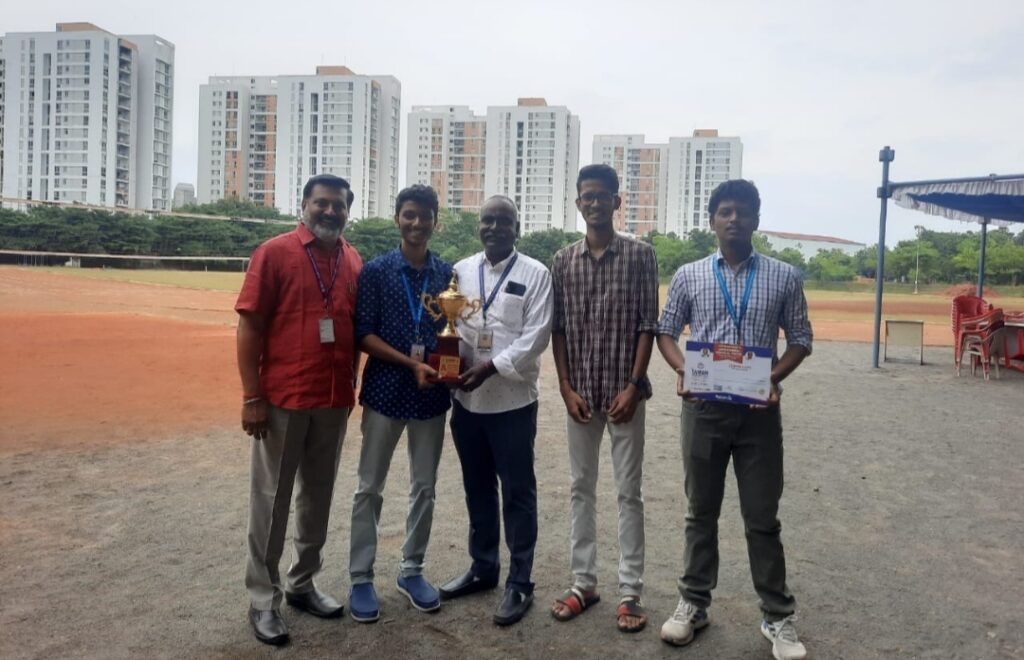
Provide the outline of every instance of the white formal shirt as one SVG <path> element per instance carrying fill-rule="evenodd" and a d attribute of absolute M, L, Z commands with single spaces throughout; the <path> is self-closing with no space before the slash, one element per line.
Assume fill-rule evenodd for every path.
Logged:
<path fill-rule="evenodd" d="M 460 352 L 468 366 L 491 359 L 497 371 L 472 392 L 456 391 L 455 397 L 464 408 L 475 413 L 497 413 L 523 408 L 539 399 L 538 383 L 541 356 L 550 341 L 553 301 L 550 271 L 537 260 L 513 250 L 509 257 L 492 266 L 482 252 L 460 261 L 454 267 L 460 291 L 470 300 L 480 299 L 482 306 L 495 287 L 515 255 L 516 259 L 485 314 L 482 309 L 466 321 L 458 320 L 457 327 L 461 337 Z M 492 347 L 488 350 L 478 347 L 480 334 L 485 328 L 492 332 Z M 479 275 L 481 263 L 483 267 L 485 296 L 481 291 Z"/>

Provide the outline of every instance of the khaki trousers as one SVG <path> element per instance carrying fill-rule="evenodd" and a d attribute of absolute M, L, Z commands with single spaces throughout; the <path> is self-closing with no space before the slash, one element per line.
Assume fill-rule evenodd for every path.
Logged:
<path fill-rule="evenodd" d="M 277 609 L 283 598 L 279 564 L 283 551 L 293 487 L 297 481 L 294 557 L 287 574 L 286 590 L 290 593 L 302 593 L 314 589 L 313 579 L 322 566 L 321 551 L 326 539 L 331 501 L 349 412 L 349 408 L 330 408 L 307 410 L 290 410 L 268 406 L 269 435 L 262 440 L 251 440 L 251 483 L 248 546 L 249 555 L 245 581 L 253 608 L 260 610 Z"/>

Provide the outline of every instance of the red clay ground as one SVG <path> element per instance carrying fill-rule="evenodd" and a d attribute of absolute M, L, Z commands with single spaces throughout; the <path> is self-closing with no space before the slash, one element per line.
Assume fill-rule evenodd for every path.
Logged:
<path fill-rule="evenodd" d="M 0 269 L 0 333 L 0 416 L 5 422 L 0 435 L 0 451 L 36 446 L 53 446 L 130 441 L 173 431 L 188 431 L 234 425 L 239 394 L 235 363 L 233 293 L 77 277 L 27 268 L 4 267 Z M 867 342 L 872 338 L 871 301 L 813 300 L 811 310 L 816 339 Z M 947 312 L 939 302 L 888 302 L 884 314 L 939 317 Z M 949 330 L 939 322 L 926 324 L 926 344 L 949 345 Z M 827 320 L 815 317 L 855 315 L 856 320 Z"/>

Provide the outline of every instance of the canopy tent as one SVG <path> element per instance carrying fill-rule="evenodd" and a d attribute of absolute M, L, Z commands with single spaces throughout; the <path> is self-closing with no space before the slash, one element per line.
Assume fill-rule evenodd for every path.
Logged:
<path fill-rule="evenodd" d="M 1024 174 L 916 181 L 898 183 L 889 181 L 889 165 L 895 158 L 895 151 L 886 145 L 879 153 L 879 160 L 882 164 L 882 185 L 878 188 L 877 195 L 881 201 L 876 279 L 876 296 L 873 347 L 873 367 L 878 369 L 880 340 L 887 204 L 890 197 L 899 206 L 960 221 L 981 223 L 981 235 L 977 291 L 980 298 L 984 285 L 988 224 L 1007 225 L 1012 222 L 1024 222 Z"/>

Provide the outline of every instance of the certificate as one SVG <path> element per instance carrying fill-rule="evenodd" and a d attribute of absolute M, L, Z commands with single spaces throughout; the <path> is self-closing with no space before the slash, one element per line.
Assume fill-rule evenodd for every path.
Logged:
<path fill-rule="evenodd" d="M 770 396 L 771 386 L 772 348 L 756 347 L 733 344 L 687 341 L 685 350 L 684 387 L 693 398 L 720 402 L 750 404 L 765 404 Z"/>

